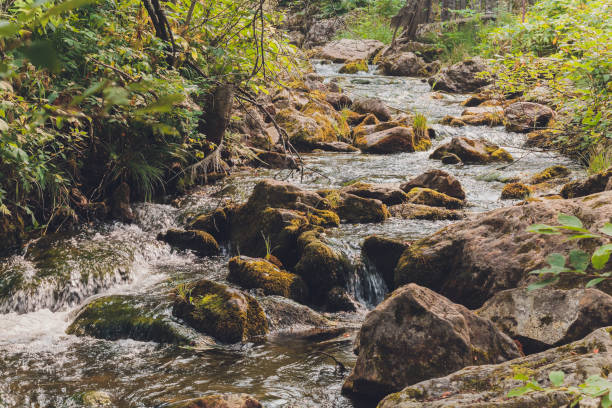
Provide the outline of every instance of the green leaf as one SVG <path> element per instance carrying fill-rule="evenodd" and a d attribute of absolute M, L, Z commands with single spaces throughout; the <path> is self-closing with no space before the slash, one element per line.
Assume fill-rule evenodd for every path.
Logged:
<path fill-rule="evenodd" d="M 548 235 L 559 235 L 558 227 L 546 225 L 544 224 L 534 224 L 527 228 L 528 233 L 529 232 Z"/>
<path fill-rule="evenodd" d="M 182 102 L 184 100 L 184 96 L 181 94 L 169 94 L 161 96 L 157 101 L 150 104 L 143 108 L 139 109 L 134 113 L 137 115 L 141 115 L 151 113 L 162 113 L 169 112 L 172 108 L 174 104 Z"/>
<path fill-rule="evenodd" d="M 601 402 L 602 408 L 608 408 L 612 407 L 612 401 L 610 396 L 611 392 L 608 392 L 608 394 L 604 395 L 601 400 Z"/>
<path fill-rule="evenodd" d="M 558 253 L 552 253 L 546 258 L 546 262 L 552 267 L 555 268 L 563 268 L 565 267 L 566 259 L 562 254 Z"/>
<path fill-rule="evenodd" d="M 510 390 L 507 394 L 507 397 L 510 398 L 520 396 L 534 391 L 531 387 L 525 386 L 523 386 L 518 388 Z"/>
<path fill-rule="evenodd" d="M 553 371 L 549 373 L 549 378 L 551 382 L 555 387 L 559 387 L 563 384 L 565 376 L 564 372 L 560 371 Z"/>
<path fill-rule="evenodd" d="M 597 278 L 590 280 L 585 286 L 586 288 L 590 288 L 595 286 L 607 279 L 608 278 Z"/>
<path fill-rule="evenodd" d="M 561 214 L 558 215 L 558 222 L 564 226 L 578 228 L 583 228 L 583 225 L 581 221 L 577 217 L 561 213 Z"/>
<path fill-rule="evenodd" d="M 49 9 L 42 17 L 42 19 L 46 19 L 53 16 L 56 16 L 63 13 L 86 5 L 94 3 L 97 0 L 68 0 L 62 3 L 61 3 L 56 6 Z"/>
<path fill-rule="evenodd" d="M 30 61 L 34 65 L 40 68 L 47 68 L 50 72 L 57 73 L 60 69 L 60 63 L 54 44 L 50 41 L 37 41 L 32 43 L 32 44 L 21 49 L 21 51 Z"/>
<path fill-rule="evenodd" d="M 587 234 L 581 234 L 573 235 L 569 237 L 564 241 L 568 242 L 567 241 L 582 239 L 593 238 L 601 238 L 599 237 L 601 236 L 589 233 Z"/>
<path fill-rule="evenodd" d="M 592 265 L 595 269 L 600 270 L 605 266 L 609 259 L 612 252 L 612 244 L 606 244 L 608 245 L 603 245 L 597 248 L 594 252 L 591 258 Z"/>
<path fill-rule="evenodd" d="M 609 236 L 612 236 L 612 223 L 606 223 L 599 231 Z"/>
<path fill-rule="evenodd" d="M 589 254 L 584 251 L 577 249 L 570 251 L 569 255 L 570 265 L 577 270 L 584 272 L 588 267 L 590 262 L 590 258 Z"/>
<path fill-rule="evenodd" d="M 548 285 L 556 283 L 559 279 L 558 277 L 555 277 L 551 278 L 545 279 L 539 282 L 534 283 L 528 286 L 528 291 L 531 291 L 539 289 L 548 286 Z"/>
<path fill-rule="evenodd" d="M 5 20 L 0 20 L 0 38 L 13 36 L 14 35 L 18 32 L 19 28 L 17 25 Z"/>

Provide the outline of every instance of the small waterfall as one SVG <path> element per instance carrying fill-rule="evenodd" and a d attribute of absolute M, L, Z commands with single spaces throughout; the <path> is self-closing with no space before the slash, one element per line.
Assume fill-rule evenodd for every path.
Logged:
<path fill-rule="evenodd" d="M 389 291 L 380 273 L 372 266 L 360 259 L 353 263 L 354 267 L 348 277 L 347 284 L 347 289 L 353 297 L 368 308 L 372 308 L 376 306 L 384 300 L 385 296 Z"/>

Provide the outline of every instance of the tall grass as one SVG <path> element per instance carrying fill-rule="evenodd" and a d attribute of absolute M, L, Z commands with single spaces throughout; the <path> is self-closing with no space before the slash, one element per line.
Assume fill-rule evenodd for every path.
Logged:
<path fill-rule="evenodd" d="M 589 157 L 588 174 L 596 174 L 606 170 L 612 167 L 612 145 L 604 146 L 606 147 L 600 145 L 595 148 L 591 149 Z"/>

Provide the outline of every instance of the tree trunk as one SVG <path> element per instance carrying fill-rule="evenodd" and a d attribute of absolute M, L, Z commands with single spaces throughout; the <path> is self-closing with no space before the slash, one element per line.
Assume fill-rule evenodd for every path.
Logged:
<path fill-rule="evenodd" d="M 234 86 L 231 84 L 219 85 L 207 95 L 203 119 L 203 123 L 200 123 L 200 129 L 207 137 L 207 141 L 220 145 L 223 140 L 224 134 L 229 124 L 232 112 L 234 93 Z"/>

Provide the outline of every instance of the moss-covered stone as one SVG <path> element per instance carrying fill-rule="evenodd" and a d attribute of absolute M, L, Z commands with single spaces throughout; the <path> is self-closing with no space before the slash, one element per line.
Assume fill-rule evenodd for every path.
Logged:
<path fill-rule="evenodd" d="M 245 293 L 222 284 L 206 280 L 202 280 L 182 285 L 175 289 L 175 300 L 172 313 L 186 322 L 198 331 L 210 335 L 223 342 L 231 343 L 252 340 L 267 333 L 267 321 L 263 310 L 255 299 Z"/>
<path fill-rule="evenodd" d="M 216 240 L 228 240 L 230 214 L 233 207 L 228 206 L 228 207 L 219 208 L 210 213 L 200 215 L 190 224 L 190 229 L 204 231 L 212 235 Z"/>
<path fill-rule="evenodd" d="M 79 313 L 74 321 L 67 329 L 68 334 L 80 336 L 90 336 L 110 340 L 126 339 L 128 338 L 141 341 L 153 341 L 161 343 L 186 344 L 192 344 L 192 339 L 181 331 L 179 327 L 164 314 L 164 310 L 158 310 L 160 305 L 153 305 L 138 297 L 126 295 L 113 295 L 96 299 L 86 305 Z"/>
<path fill-rule="evenodd" d="M 230 259 L 229 264 L 229 274 L 227 278 L 229 282 L 235 283 L 247 289 L 263 289 L 265 295 L 277 295 L 286 297 L 303 303 L 308 297 L 308 289 L 305 283 L 301 277 L 295 274 L 284 271 L 272 263 L 266 260 L 250 258 L 242 256 L 238 256 Z"/>
<path fill-rule="evenodd" d="M 426 220 L 434 221 L 437 220 L 458 220 L 464 218 L 462 212 L 439 207 L 433 207 L 428 205 L 424 205 L 409 203 L 402 203 L 404 204 L 395 205 L 388 208 L 392 216 L 405 219 Z"/>
<path fill-rule="evenodd" d="M 351 298 L 344 288 L 336 286 L 329 291 L 327 295 L 326 305 L 329 312 L 333 312 L 344 311 L 353 312 L 357 310 L 356 304 Z"/>
<path fill-rule="evenodd" d="M 431 159 L 441 159 L 449 154 L 453 154 L 460 158 L 461 161 L 467 164 L 481 164 L 495 162 L 510 162 L 514 160 L 508 152 L 496 145 L 486 141 L 470 139 L 463 137 L 454 137 L 449 143 L 439 146 L 430 156 Z"/>
<path fill-rule="evenodd" d="M 111 397 L 107 392 L 103 391 L 88 391 L 83 393 L 77 398 L 82 405 L 88 408 L 93 408 L 110 407 L 113 405 Z"/>
<path fill-rule="evenodd" d="M 530 183 L 536 184 L 544 182 L 552 179 L 566 177 L 570 175 L 571 171 L 567 167 L 560 165 L 556 165 L 549 167 L 533 176 Z"/>
<path fill-rule="evenodd" d="M 522 183 L 516 182 L 518 183 L 510 183 L 505 185 L 502 191 L 501 198 L 504 199 L 523 199 L 531 195 L 531 191 L 530 187 Z"/>
<path fill-rule="evenodd" d="M 165 233 L 159 234 L 157 238 L 171 245 L 180 249 L 186 249 L 195 251 L 199 256 L 206 256 L 217 255 L 220 251 L 219 245 L 213 236 L 207 232 L 199 230 L 186 230 L 170 229 Z"/>
<path fill-rule="evenodd" d="M 381 222 L 390 217 L 390 214 L 386 205 L 381 202 L 380 200 L 360 197 L 352 194 L 342 194 L 340 204 L 337 209 L 337 211 L 341 219 L 349 223 L 362 223 Z"/>
<path fill-rule="evenodd" d="M 464 205 L 464 201 L 458 199 L 428 188 L 415 187 L 407 193 L 407 199 L 410 203 L 430 206 L 435 207 L 441 207 L 449 209 L 456 209 L 460 208 Z"/>
<path fill-rule="evenodd" d="M 340 68 L 339 73 L 346 74 L 355 74 L 358 72 L 368 72 L 368 68 L 367 61 L 363 60 L 353 60 L 346 63 Z"/>

